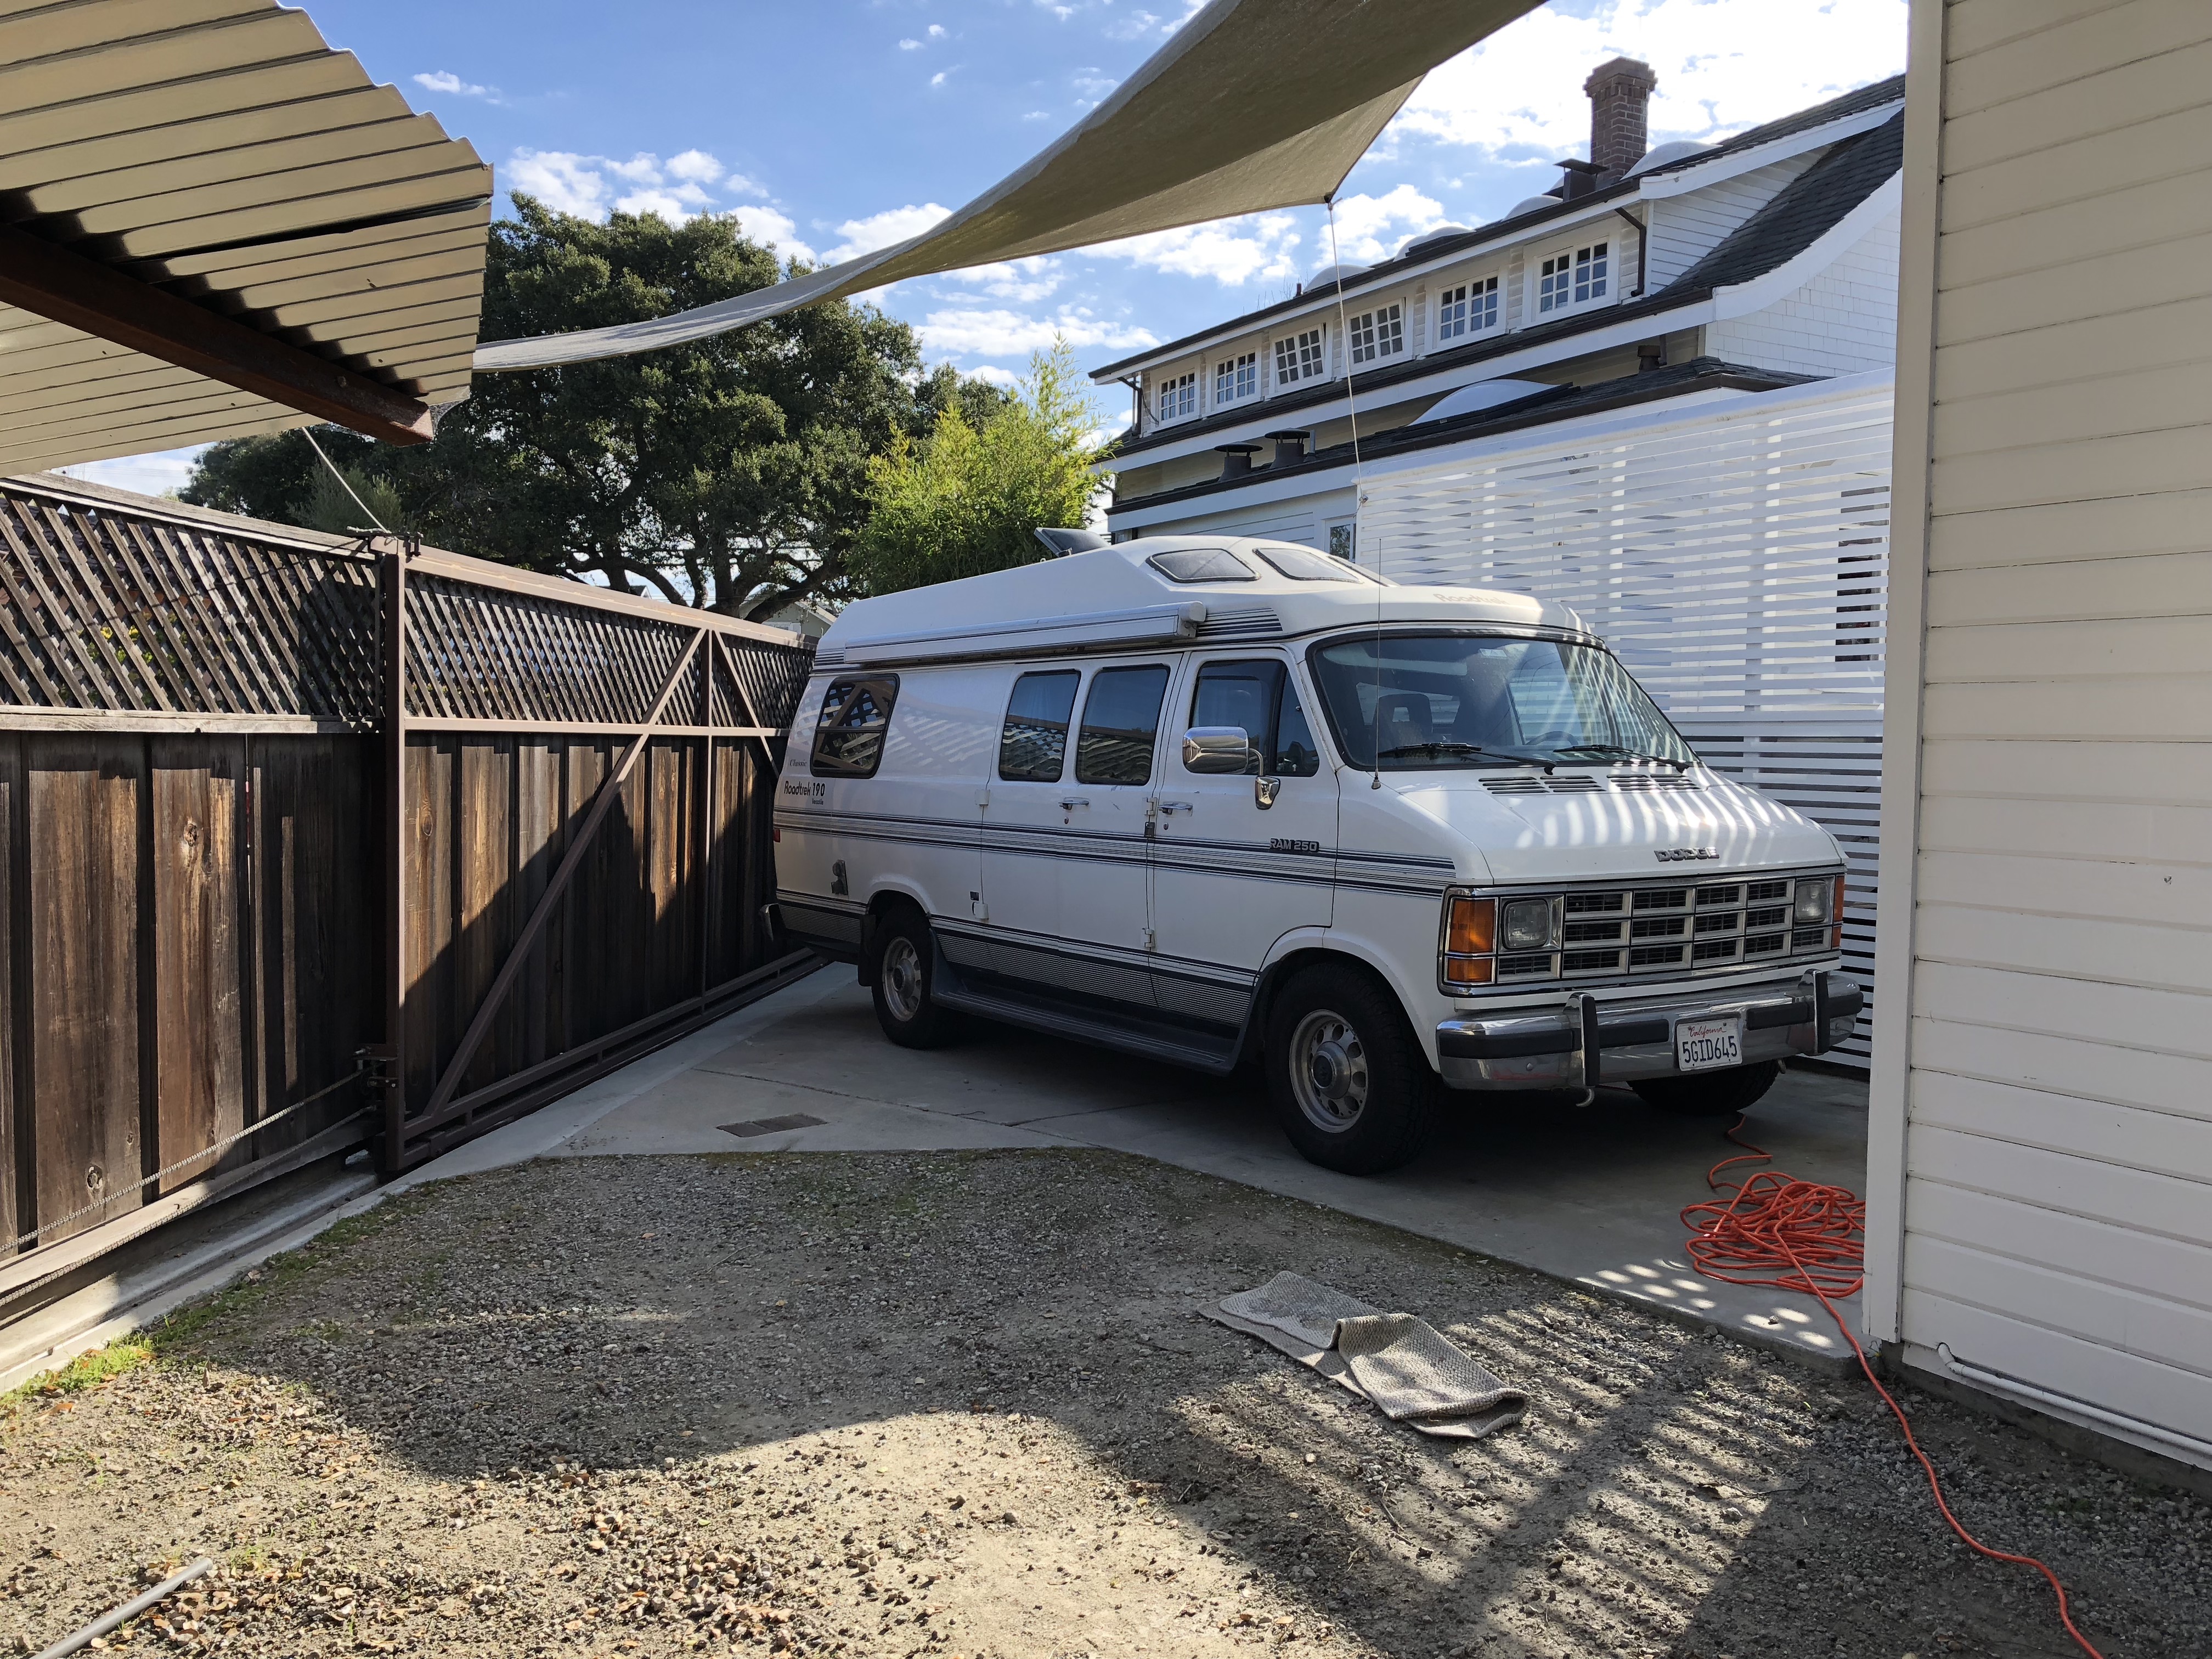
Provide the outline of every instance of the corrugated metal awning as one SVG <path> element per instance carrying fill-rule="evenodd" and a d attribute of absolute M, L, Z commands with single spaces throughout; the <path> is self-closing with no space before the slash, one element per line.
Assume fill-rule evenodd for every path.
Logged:
<path fill-rule="evenodd" d="M 493 176 L 470 145 L 410 109 L 395 88 L 374 84 L 352 54 L 330 50 L 308 15 L 266 0 L 88 0 L 58 5 L 0 0 L 0 473 L 12 473 L 331 420 L 399 442 L 428 438 L 428 406 L 466 396 L 480 307 Z"/>

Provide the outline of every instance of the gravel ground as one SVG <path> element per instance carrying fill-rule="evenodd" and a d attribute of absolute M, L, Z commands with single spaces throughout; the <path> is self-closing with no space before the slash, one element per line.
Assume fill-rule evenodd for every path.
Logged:
<path fill-rule="evenodd" d="M 1255 1647 L 1399 1658 L 2069 1653 L 2039 1579 L 1953 1544 L 1872 1393 L 1521 1271 L 1316 1207 L 1111 1153 L 1021 1152 L 926 1156 L 731 1156 L 544 1162 L 419 1189 L 337 1231 L 159 1332 L 152 1361 L 74 1392 L 27 1395 L 0 1420 L 0 1642 L 33 1650 L 201 1553 L 222 1569 L 111 1646 L 243 1655 L 673 1653 L 702 1647 L 971 1659 L 1224 1654 Z M 2212 1507 L 2117 1476 L 1946 1401 L 1906 1396 L 1963 1519 L 1995 1543 L 2051 1559 L 2107 1659 L 2212 1653 Z M 1483 1443 L 1426 1441 L 1197 1309 L 1287 1267 L 1438 1324 L 1535 1400 L 1527 1425 Z"/>

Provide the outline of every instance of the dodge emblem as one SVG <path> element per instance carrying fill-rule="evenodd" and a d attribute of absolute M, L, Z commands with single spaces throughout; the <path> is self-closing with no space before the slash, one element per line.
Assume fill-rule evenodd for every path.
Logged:
<path fill-rule="evenodd" d="M 1720 855 L 1715 847 L 1656 849 L 1656 858 L 1662 862 L 1694 861 L 1716 860 Z"/>

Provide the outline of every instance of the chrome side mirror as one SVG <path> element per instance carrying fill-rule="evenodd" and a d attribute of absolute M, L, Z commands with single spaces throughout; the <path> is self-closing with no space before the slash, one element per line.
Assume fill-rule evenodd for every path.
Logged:
<path fill-rule="evenodd" d="M 1182 744 L 1182 763 L 1186 772 L 1200 775 L 1236 775 L 1248 771 L 1254 756 L 1247 732 L 1242 728 L 1225 726 L 1193 727 L 1186 732 Z"/>

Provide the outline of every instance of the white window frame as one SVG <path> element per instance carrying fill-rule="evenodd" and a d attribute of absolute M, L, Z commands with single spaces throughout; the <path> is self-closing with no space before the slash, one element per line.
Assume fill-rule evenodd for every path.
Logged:
<path fill-rule="evenodd" d="M 1437 349 L 1498 331 L 1504 325 L 1505 313 L 1502 274 L 1493 271 L 1453 280 L 1439 289 L 1436 303 L 1436 324 L 1431 338 Z M 1455 303 L 1462 308 L 1462 314 L 1455 319 L 1452 314 Z"/>
<path fill-rule="evenodd" d="M 1376 305 L 1369 310 L 1349 318 L 1347 336 L 1352 365 L 1376 362 L 1393 356 L 1403 356 L 1407 349 L 1403 301 L 1393 301 Z"/>
<path fill-rule="evenodd" d="M 1218 409 L 1258 398 L 1262 391 L 1262 354 L 1256 349 L 1243 352 L 1231 352 L 1214 363 L 1214 404 Z M 1244 390 L 1236 390 L 1236 384 L 1240 379 L 1245 382 Z M 1224 392 L 1224 383 L 1231 389 Z"/>
<path fill-rule="evenodd" d="M 1277 389 L 1286 389 L 1314 380 L 1328 378 L 1328 340 L 1325 323 L 1275 337 L 1270 343 L 1271 368 Z M 1286 362 L 1296 365 L 1299 373 L 1287 379 L 1282 372 Z"/>
<path fill-rule="evenodd" d="M 1542 251 L 1529 261 L 1529 320 L 1538 322 L 1614 303 L 1618 297 L 1620 248 L 1616 239 L 1607 235 L 1583 242 L 1578 239 Z"/>
<path fill-rule="evenodd" d="M 1187 369 L 1180 374 L 1164 376 L 1154 395 L 1155 426 L 1162 426 L 1196 417 L 1198 411 L 1197 372 Z"/>

